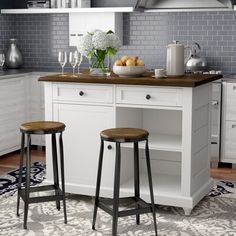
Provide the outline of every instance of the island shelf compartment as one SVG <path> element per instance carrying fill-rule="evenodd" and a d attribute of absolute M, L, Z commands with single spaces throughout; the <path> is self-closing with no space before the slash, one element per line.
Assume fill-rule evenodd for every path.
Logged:
<path fill-rule="evenodd" d="M 124 127 L 141 128 L 145 129 L 149 131 L 149 146 L 150 150 L 157 150 L 177 152 L 182 152 L 182 112 L 177 110 L 166 110 L 143 108 L 136 108 L 120 107 L 116 107 L 116 127 Z M 133 145 L 129 143 L 126 143 L 122 145 L 129 148 L 133 147 Z M 140 148 L 143 149 L 145 148 L 145 142 L 140 142 Z"/>
<path fill-rule="evenodd" d="M 182 153 L 182 111 L 176 110 L 155 109 L 149 108 L 120 107 L 116 107 L 116 127 L 122 127 L 143 128 L 149 131 L 149 143 L 151 163 L 153 179 L 155 200 L 160 204 L 166 204 L 166 199 L 168 199 L 169 204 L 172 205 L 178 206 L 179 203 L 175 201 L 177 196 L 182 196 L 181 181 L 181 169 L 182 163 L 181 159 Z M 122 167 L 124 166 L 125 170 L 122 174 L 121 189 L 121 195 L 125 197 L 133 193 L 134 184 L 133 175 L 134 171 L 133 162 L 133 143 L 124 143 L 121 145 L 122 149 Z M 144 151 L 145 147 L 145 142 L 139 142 L 140 170 L 141 195 L 146 201 L 150 201 L 149 196 L 149 191 L 147 177 L 146 163 Z"/>
<path fill-rule="evenodd" d="M 166 204 L 166 199 L 168 199 L 168 204 L 178 206 L 178 202 L 174 203 L 176 196 L 180 197 L 182 196 L 181 187 L 181 152 L 173 152 L 154 150 L 150 150 L 151 163 L 153 183 L 155 201 L 159 204 Z M 122 146 L 122 166 L 126 169 L 122 172 L 121 191 L 121 196 L 126 197 L 132 195 L 134 192 L 134 176 L 133 155 L 133 151 L 131 148 Z M 147 202 L 151 202 L 149 196 L 150 194 L 148 186 L 147 171 L 144 150 L 140 150 L 139 154 L 140 156 L 140 185 L 141 195 Z"/>

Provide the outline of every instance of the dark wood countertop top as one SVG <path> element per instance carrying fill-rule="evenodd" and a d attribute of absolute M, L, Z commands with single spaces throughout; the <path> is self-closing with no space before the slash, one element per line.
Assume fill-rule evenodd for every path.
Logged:
<path fill-rule="evenodd" d="M 187 74 L 181 77 L 170 77 L 159 79 L 152 77 L 153 73 L 147 73 L 140 77 L 131 78 L 125 77 L 119 77 L 114 74 L 108 77 L 102 77 L 92 76 L 85 72 L 81 74 L 77 74 L 74 77 L 71 73 L 67 73 L 63 76 L 59 74 L 51 75 L 39 78 L 39 81 L 48 82 L 55 82 L 78 83 L 88 83 L 109 84 L 113 84 L 136 85 L 159 86 L 164 86 L 187 87 L 196 87 L 213 81 L 222 78 L 222 75 L 213 75 L 207 74 L 209 75 L 195 74 L 196 75 L 191 74 Z"/>

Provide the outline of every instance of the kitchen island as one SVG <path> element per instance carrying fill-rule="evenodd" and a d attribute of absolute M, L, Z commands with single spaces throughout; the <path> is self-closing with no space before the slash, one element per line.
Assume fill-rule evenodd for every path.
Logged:
<path fill-rule="evenodd" d="M 39 80 L 44 82 L 45 90 L 45 108 L 46 120 L 60 121 L 66 123 L 66 130 L 64 136 L 66 184 L 66 192 L 94 196 L 97 170 L 100 140 L 99 132 L 104 129 L 118 127 L 135 127 L 147 129 L 150 134 L 149 140 L 155 199 L 156 204 L 182 207 L 186 215 L 190 214 L 195 205 L 209 192 L 213 185 L 213 181 L 210 177 L 210 122 L 212 86 L 211 82 L 222 77 L 218 75 L 187 75 L 177 78 L 155 79 L 148 74 L 138 78 L 121 78 L 114 76 L 105 78 L 91 76 L 87 74 L 81 74 L 74 77 L 70 74 L 64 76 L 56 75 L 41 77 Z M 133 168 L 133 150 L 131 144 L 122 144 L 121 197 L 132 195 L 134 191 Z M 106 143 L 107 147 L 104 151 L 104 163 L 101 190 L 101 197 L 111 197 L 113 193 L 113 184 L 115 147 L 113 143 Z M 141 197 L 150 202 L 144 155 L 144 145 L 140 144 L 140 149 Z M 47 138 L 46 143 L 47 181 L 52 182 L 53 178 L 51 158 L 51 140 Z"/>

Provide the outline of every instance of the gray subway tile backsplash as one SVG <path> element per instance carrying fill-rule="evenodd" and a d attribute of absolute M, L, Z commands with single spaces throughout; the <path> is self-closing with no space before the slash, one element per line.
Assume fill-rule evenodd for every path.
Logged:
<path fill-rule="evenodd" d="M 196 40 L 202 47 L 202 53 L 207 59 L 209 65 L 209 69 L 221 70 L 225 73 L 236 73 L 236 27 L 235 23 L 236 17 L 236 12 L 185 12 L 181 13 L 125 13 L 123 17 L 124 19 L 124 45 L 119 52 L 118 57 L 124 54 L 137 55 L 144 59 L 148 68 L 165 67 L 166 61 L 166 45 L 170 43 L 174 40 L 178 40 L 186 45 L 192 45 Z M 44 68 L 59 70 L 59 66 L 57 62 L 57 54 L 59 50 L 72 50 L 69 46 L 69 19 L 68 14 L 37 14 L 33 15 L 0 15 L 0 51 L 6 51 L 9 38 L 14 37 L 18 39 L 18 45 L 23 55 L 24 61 L 24 67 L 39 69 Z"/>

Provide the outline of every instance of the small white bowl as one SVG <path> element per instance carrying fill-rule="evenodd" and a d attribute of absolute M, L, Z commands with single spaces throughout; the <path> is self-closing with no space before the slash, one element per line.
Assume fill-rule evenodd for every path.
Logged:
<path fill-rule="evenodd" d="M 146 67 L 144 66 L 113 66 L 113 72 L 120 77 L 135 77 L 140 76 L 146 72 Z"/>

